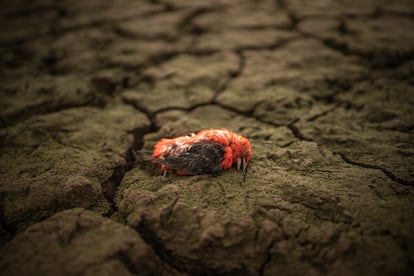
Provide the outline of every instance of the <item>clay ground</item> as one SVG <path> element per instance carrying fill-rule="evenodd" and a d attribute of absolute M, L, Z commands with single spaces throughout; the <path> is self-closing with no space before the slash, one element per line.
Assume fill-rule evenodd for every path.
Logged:
<path fill-rule="evenodd" d="M 414 266 L 414 2 L 410 0 L 307 1 L 303 0 L 256 1 L 228 0 L 193 1 L 185 0 L 27 1 L 1 1 L 0 72 L 0 220 L 0 275 L 413 275 Z M 226 127 L 250 139 L 254 154 L 245 176 L 234 168 L 217 177 L 169 175 L 162 177 L 158 168 L 145 161 L 141 153 L 150 151 L 159 138 L 188 134 L 192 130 Z"/>

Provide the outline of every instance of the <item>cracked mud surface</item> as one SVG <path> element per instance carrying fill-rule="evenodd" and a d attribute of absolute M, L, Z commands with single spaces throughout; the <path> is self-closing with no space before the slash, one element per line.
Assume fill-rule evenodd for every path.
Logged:
<path fill-rule="evenodd" d="M 77 2 L 40 0 L 1 3 L 0 124 L 0 273 L 6 275 L 114 275 L 400 275 L 410 275 L 414 269 L 414 48 L 414 5 L 412 1 L 340 1 L 265 0 L 261 1 L 132 1 L 122 0 Z M 251 140 L 254 155 L 245 176 L 233 168 L 217 177 L 168 175 L 165 179 L 153 164 L 146 162 L 139 152 L 148 152 L 161 137 L 173 137 L 202 129 L 227 127 Z"/>

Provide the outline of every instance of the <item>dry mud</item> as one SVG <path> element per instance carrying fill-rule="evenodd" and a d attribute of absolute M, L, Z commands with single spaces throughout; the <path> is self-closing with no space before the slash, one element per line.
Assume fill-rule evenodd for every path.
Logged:
<path fill-rule="evenodd" d="M 2 275 L 377 275 L 411 275 L 414 269 L 414 3 L 409 0 L 319 1 L 286 0 L 272 1 L 187 1 L 183 0 L 149 1 L 5 1 L 1 2 L 0 127 L 0 271 Z M 246 175 L 232 169 L 217 177 L 170 175 L 164 178 L 154 165 L 146 162 L 139 152 L 148 152 L 160 138 L 186 134 L 191 131 L 218 127 L 229 128 L 249 138 L 253 148 L 253 156 Z"/>

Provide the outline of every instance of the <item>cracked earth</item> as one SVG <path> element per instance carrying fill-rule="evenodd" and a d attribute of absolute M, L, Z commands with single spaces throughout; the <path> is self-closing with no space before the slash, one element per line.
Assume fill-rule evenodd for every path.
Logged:
<path fill-rule="evenodd" d="M 2 275 L 339 275 L 412 275 L 414 268 L 414 2 L 409 0 L 388 1 L 382 0 L 342 1 L 264 0 L 260 1 L 224 0 L 203 1 L 165 0 L 43 1 L 5 1 L 1 2 L 0 123 L 0 271 Z M 160 170 L 143 157 L 161 137 L 173 137 L 202 129 L 223 127 L 238 132 L 252 141 L 253 157 L 245 176 L 233 168 L 217 177 L 171 175 L 162 178 Z"/>

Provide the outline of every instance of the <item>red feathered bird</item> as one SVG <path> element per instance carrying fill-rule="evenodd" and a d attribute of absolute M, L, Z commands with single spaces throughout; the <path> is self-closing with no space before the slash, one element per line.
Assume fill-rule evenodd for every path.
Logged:
<path fill-rule="evenodd" d="M 178 174 L 183 175 L 190 175 L 207 174 L 215 176 L 220 174 L 223 170 L 230 169 L 235 163 L 238 170 L 242 169 L 245 171 L 252 155 L 251 146 L 248 139 L 227 129 L 210 129 L 171 139 L 162 138 L 155 146 L 152 154 L 154 162 L 160 165 L 162 172 L 166 175 L 167 171 L 174 171 Z"/>

